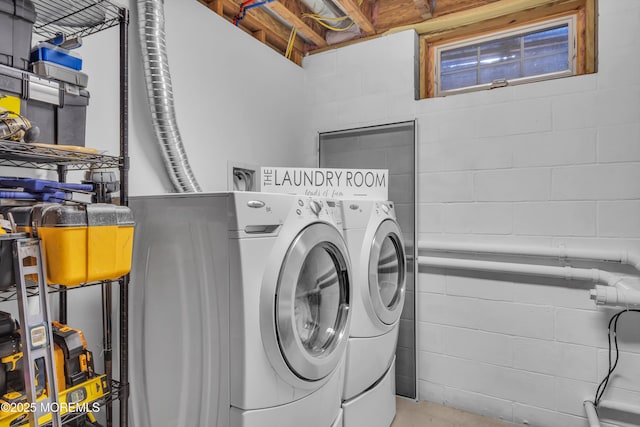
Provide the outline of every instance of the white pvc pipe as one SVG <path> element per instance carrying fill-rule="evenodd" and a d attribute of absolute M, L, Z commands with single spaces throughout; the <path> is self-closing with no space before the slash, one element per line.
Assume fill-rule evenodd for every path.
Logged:
<path fill-rule="evenodd" d="M 611 273 L 596 269 L 585 269 L 581 268 L 550 266 L 515 263 L 473 260 L 463 259 L 419 256 L 418 259 L 420 265 L 438 268 L 443 268 L 480 271 L 498 273 L 505 273 L 521 275 L 527 275 L 559 278 L 569 280 L 585 280 L 605 284 L 609 286 L 619 286 L 623 279 Z"/>
<path fill-rule="evenodd" d="M 589 401 L 584 401 L 584 406 L 587 417 L 587 419 L 589 423 L 589 427 L 601 427 L 597 413 L 594 406 L 593 402 Z"/>
<path fill-rule="evenodd" d="M 629 289 L 627 285 L 619 281 L 617 287 L 603 286 L 597 286 L 591 290 L 591 299 L 600 305 L 621 306 L 640 306 L 640 291 Z"/>
<path fill-rule="evenodd" d="M 615 251 L 591 249 L 546 247 L 525 246 L 517 245 L 484 244 L 468 242 L 420 241 L 418 245 L 419 250 L 439 252 L 453 252 L 483 254 L 525 256 L 555 258 L 564 259 L 574 259 L 611 262 L 629 265 L 640 271 L 640 254 L 633 253 L 628 251 Z"/>
<path fill-rule="evenodd" d="M 598 405 L 599 409 L 600 408 L 615 410 L 632 414 L 636 414 L 640 415 L 640 406 L 632 404 L 620 402 L 609 400 L 601 400 Z"/>

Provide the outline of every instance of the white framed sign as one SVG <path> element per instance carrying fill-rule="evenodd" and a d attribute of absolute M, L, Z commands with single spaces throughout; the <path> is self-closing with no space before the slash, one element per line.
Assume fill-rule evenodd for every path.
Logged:
<path fill-rule="evenodd" d="M 342 199 L 355 199 L 388 200 L 388 169 L 345 169 L 321 168 L 272 167 L 260 167 L 260 192 L 280 193 Z"/>

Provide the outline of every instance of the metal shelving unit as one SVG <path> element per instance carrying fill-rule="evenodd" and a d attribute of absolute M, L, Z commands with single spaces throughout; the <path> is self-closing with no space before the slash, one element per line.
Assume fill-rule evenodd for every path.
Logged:
<path fill-rule="evenodd" d="M 58 170 L 59 165 L 68 170 L 79 170 L 95 168 L 103 169 L 106 168 L 120 168 L 122 158 L 108 155 L 86 152 L 81 152 L 65 149 L 57 148 L 53 146 L 46 147 L 42 145 L 35 145 L 9 141 L 0 140 L 0 166 L 7 166 L 53 170 Z"/>
<path fill-rule="evenodd" d="M 106 284 L 109 282 L 99 282 L 84 283 L 77 285 L 72 288 L 68 288 L 64 286 L 53 284 L 48 285 L 47 292 L 49 294 L 54 294 L 62 292 L 66 292 L 72 289 L 76 289 L 92 287 Z M 13 301 L 17 299 L 17 291 L 14 286 L 10 288 L 0 291 L 0 302 L 4 302 Z M 27 294 L 29 297 L 38 295 L 38 287 L 34 284 L 29 284 L 25 287 Z"/>
<path fill-rule="evenodd" d="M 50 38 L 61 32 L 68 37 L 85 37 L 115 26 L 121 23 L 123 9 L 107 0 L 81 0 L 77 1 L 43 0 L 34 0 L 38 15 L 33 31 L 37 34 Z"/>
<path fill-rule="evenodd" d="M 59 181 L 65 182 L 67 170 L 118 169 L 120 174 L 120 203 L 128 206 L 128 171 L 129 167 L 128 146 L 128 36 L 129 10 L 106 0 L 33 0 L 38 15 L 33 28 L 34 33 L 49 39 L 61 33 L 69 38 L 86 37 L 112 27 L 119 26 L 119 115 L 120 127 L 119 156 L 69 150 L 52 146 L 35 145 L 5 141 L 0 141 L 0 166 L 44 169 L 57 171 Z M 128 275 L 119 279 L 119 380 L 112 379 L 112 282 L 89 283 L 75 288 L 97 285 L 102 285 L 103 325 L 103 338 L 105 373 L 111 387 L 111 392 L 99 400 L 106 409 L 107 427 L 113 426 L 113 402 L 119 401 L 119 427 L 128 426 L 128 401 L 129 393 L 128 370 L 128 293 L 129 279 Z M 66 324 L 67 316 L 67 288 L 60 286 L 49 286 L 46 292 L 60 294 L 59 321 Z M 16 299 L 18 291 L 14 288 L 0 292 L 0 302 Z M 27 286 L 27 295 L 38 295 L 37 287 Z M 63 417 L 63 424 L 70 423 L 75 416 L 68 415 Z M 64 146 L 64 140 L 56 142 Z"/>

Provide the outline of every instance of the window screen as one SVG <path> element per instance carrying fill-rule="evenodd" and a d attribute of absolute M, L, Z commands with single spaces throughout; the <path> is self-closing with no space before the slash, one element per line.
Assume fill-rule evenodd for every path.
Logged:
<path fill-rule="evenodd" d="M 540 25 L 523 28 L 516 32 L 500 33 L 489 36 L 441 46 L 436 49 L 437 66 L 436 86 L 438 96 L 468 90 L 485 89 L 502 86 L 512 83 L 519 83 L 574 74 L 574 27 L 572 18 L 566 18 L 561 21 L 556 20 Z"/>

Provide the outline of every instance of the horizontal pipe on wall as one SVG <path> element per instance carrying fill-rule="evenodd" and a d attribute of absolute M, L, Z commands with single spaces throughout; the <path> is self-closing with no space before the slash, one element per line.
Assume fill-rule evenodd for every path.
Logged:
<path fill-rule="evenodd" d="M 617 263 L 629 265 L 640 271 L 640 255 L 629 251 L 618 251 L 557 247 L 542 247 L 515 245 L 481 244 L 482 243 L 463 243 L 436 241 L 419 241 L 418 246 L 419 250 L 437 252 L 468 253 L 478 254 L 497 255 L 525 256 L 596 261 Z"/>
<path fill-rule="evenodd" d="M 482 271 L 483 272 L 558 278 L 559 279 L 589 281 L 606 285 L 606 287 L 597 286 L 590 291 L 590 297 L 597 305 L 620 306 L 640 305 L 640 291 L 632 289 L 623 278 L 608 272 L 596 269 L 589 269 L 569 267 L 550 266 L 531 264 L 474 260 L 454 258 L 418 256 L 419 265 L 435 268 Z"/>
<path fill-rule="evenodd" d="M 600 305 L 619 306 L 640 306 L 640 291 L 631 289 L 621 283 L 617 287 L 601 286 L 599 285 L 591 290 L 591 299 Z"/>
<path fill-rule="evenodd" d="M 601 427 L 597 413 L 595 409 L 594 403 L 590 401 L 584 401 L 584 406 L 587 417 L 588 423 L 589 423 L 589 427 Z"/>
<path fill-rule="evenodd" d="M 640 290 L 632 287 L 620 277 L 608 272 L 596 269 L 534 265 L 518 263 L 451 259 L 447 258 L 425 257 L 429 259 L 432 264 L 437 262 L 444 268 L 452 268 L 516 274 L 563 278 L 569 280 L 585 280 L 603 284 L 616 289 L 611 289 L 597 286 L 590 291 L 590 297 L 597 305 L 618 306 L 640 305 Z M 494 255 L 524 256 L 613 262 L 630 265 L 640 270 L 640 256 L 626 251 L 615 252 L 586 249 L 552 248 L 525 246 L 433 241 L 427 242 L 422 241 L 418 245 L 419 250 L 434 252 Z M 434 267 L 439 265 L 430 265 Z"/>
<path fill-rule="evenodd" d="M 598 408 L 609 409 L 627 413 L 640 415 L 640 406 L 632 404 L 620 402 L 609 400 L 601 400 L 598 405 Z"/>
<path fill-rule="evenodd" d="M 619 286 L 623 279 L 620 277 L 608 272 L 596 269 L 586 269 L 582 268 L 550 266 L 529 264 L 502 262 L 473 260 L 463 259 L 419 256 L 418 259 L 420 265 L 438 268 L 443 268 L 480 271 L 496 273 L 503 273 L 544 277 L 551 277 L 569 280 L 582 280 L 605 284 L 609 286 Z"/>

